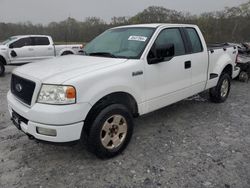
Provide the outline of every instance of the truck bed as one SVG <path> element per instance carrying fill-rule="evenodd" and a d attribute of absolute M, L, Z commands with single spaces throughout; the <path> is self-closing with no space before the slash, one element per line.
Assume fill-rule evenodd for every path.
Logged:
<path fill-rule="evenodd" d="M 238 48 L 236 46 L 228 43 L 209 43 L 211 44 L 207 44 L 207 47 L 208 51 L 212 51 L 218 49 L 224 49 L 225 52 L 227 48 L 229 48 L 233 47 L 234 49 Z"/>

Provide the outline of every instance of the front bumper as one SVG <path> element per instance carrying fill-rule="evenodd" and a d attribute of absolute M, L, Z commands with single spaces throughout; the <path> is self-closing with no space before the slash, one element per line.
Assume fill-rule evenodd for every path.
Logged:
<path fill-rule="evenodd" d="M 58 143 L 75 141 L 80 139 L 82 130 L 84 124 L 84 120 L 87 114 L 91 107 L 88 103 L 84 103 L 71 105 L 57 105 L 35 104 L 31 107 L 27 107 L 19 101 L 9 92 L 7 96 L 8 102 L 8 109 L 12 118 L 13 112 L 22 117 L 20 123 L 20 128 L 23 132 L 36 138 L 37 139 L 52 142 L 58 142 Z M 38 128 L 44 128 L 49 130 L 53 130 L 56 132 L 56 136 L 49 136 L 38 133 Z M 22 119 L 26 119 L 28 121 L 22 121 Z"/>
<path fill-rule="evenodd" d="M 40 140 L 51 142 L 62 143 L 74 141 L 79 140 L 81 136 L 82 126 L 83 128 L 83 122 L 76 123 L 68 125 L 60 126 L 56 126 L 44 124 L 36 123 L 37 122 L 28 121 L 28 124 L 25 124 L 25 123 L 21 121 L 20 124 L 20 128 L 24 133 L 37 139 Z M 44 128 L 49 130 L 53 130 L 56 132 L 56 136 L 49 136 L 41 134 L 40 134 L 37 132 L 38 128 Z M 11 115 L 12 115 L 12 111 L 10 110 Z"/>

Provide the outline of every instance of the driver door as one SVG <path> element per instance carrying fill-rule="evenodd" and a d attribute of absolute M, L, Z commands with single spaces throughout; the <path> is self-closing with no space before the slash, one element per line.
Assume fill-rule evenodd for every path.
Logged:
<path fill-rule="evenodd" d="M 26 38 L 22 38 L 14 42 L 9 45 L 10 50 L 9 51 L 9 57 L 12 64 L 15 64 L 28 63 L 33 61 L 35 55 L 34 50 L 32 43 L 32 41 L 30 37 L 24 37 Z"/>
<path fill-rule="evenodd" d="M 190 55 L 186 55 L 186 50 L 181 32 L 179 28 L 168 28 L 162 30 L 159 34 L 152 47 L 149 53 L 147 58 L 149 63 L 150 59 L 156 57 L 156 48 L 165 44 L 174 44 L 174 56 L 170 58 L 162 60 L 162 61 L 155 64 L 146 64 L 145 71 L 145 83 L 147 106 L 148 112 L 150 112 L 163 107 L 167 105 L 175 102 L 185 97 L 187 88 L 191 87 L 191 68 Z"/>

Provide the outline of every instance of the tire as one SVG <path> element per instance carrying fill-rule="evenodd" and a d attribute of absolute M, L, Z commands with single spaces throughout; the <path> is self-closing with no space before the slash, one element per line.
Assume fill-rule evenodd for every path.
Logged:
<path fill-rule="evenodd" d="M 226 73 L 222 73 L 219 80 L 217 84 L 214 88 L 212 88 L 209 90 L 210 96 L 211 101 L 217 103 L 221 103 L 225 102 L 228 97 L 229 93 L 230 93 L 231 83 L 231 77 Z"/>
<path fill-rule="evenodd" d="M 0 61 L 0 76 L 3 76 L 5 71 L 5 67 L 3 62 Z"/>
<path fill-rule="evenodd" d="M 61 56 L 70 55 L 74 54 L 70 51 L 66 51 L 62 53 Z"/>
<path fill-rule="evenodd" d="M 129 142 L 131 138 L 133 131 L 133 118 L 131 114 L 125 106 L 120 104 L 113 104 L 106 107 L 100 111 L 94 119 L 92 124 L 85 126 L 90 126 L 89 131 L 87 135 L 86 142 L 87 140 L 87 146 L 90 152 L 94 153 L 97 157 L 102 158 L 111 158 L 121 153 L 125 149 Z"/>
<path fill-rule="evenodd" d="M 238 77 L 239 81 L 244 82 L 248 82 L 249 78 L 249 76 L 247 72 L 243 71 L 241 71 Z"/>

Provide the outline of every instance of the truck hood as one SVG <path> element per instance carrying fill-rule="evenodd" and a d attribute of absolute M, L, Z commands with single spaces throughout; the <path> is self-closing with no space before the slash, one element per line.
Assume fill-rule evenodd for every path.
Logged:
<path fill-rule="evenodd" d="M 13 71 L 14 74 L 25 75 L 25 77 L 31 79 L 33 78 L 39 80 L 43 83 L 60 84 L 69 79 L 101 69 L 117 65 L 128 60 L 126 59 L 107 58 L 103 57 L 82 56 L 72 55 L 57 57 L 52 59 L 41 61 L 36 63 L 32 63 L 22 66 L 18 68 Z"/>

